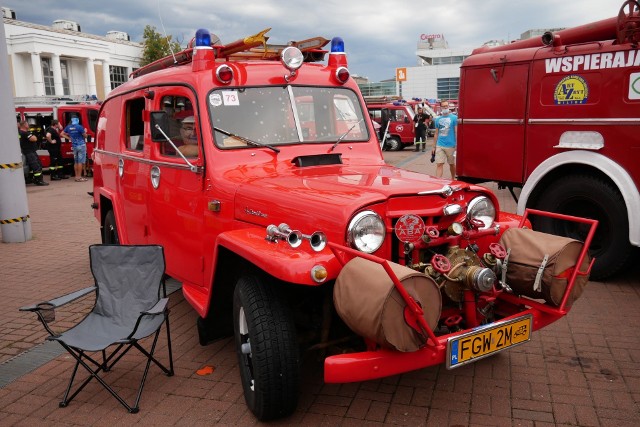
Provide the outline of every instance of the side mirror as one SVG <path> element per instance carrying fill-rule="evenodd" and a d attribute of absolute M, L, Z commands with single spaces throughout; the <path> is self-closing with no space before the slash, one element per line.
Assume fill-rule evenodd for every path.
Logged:
<path fill-rule="evenodd" d="M 408 116 L 405 116 L 404 118 L 404 122 L 407 123 L 409 123 L 410 122 Z"/>
<path fill-rule="evenodd" d="M 155 111 L 151 113 L 151 137 L 152 141 L 157 142 L 162 142 L 167 141 L 165 137 L 156 127 L 156 125 L 162 129 L 166 134 L 169 130 L 169 123 L 168 114 L 164 111 Z"/>

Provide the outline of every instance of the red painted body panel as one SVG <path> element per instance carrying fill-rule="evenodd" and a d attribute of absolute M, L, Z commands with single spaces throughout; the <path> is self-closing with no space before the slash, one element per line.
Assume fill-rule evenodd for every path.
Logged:
<path fill-rule="evenodd" d="M 602 135 L 603 146 L 596 151 L 598 155 L 611 159 L 630 174 L 636 186 L 640 183 L 640 164 L 636 161 L 639 148 L 637 135 L 640 96 L 633 96 L 633 82 L 640 72 L 639 49 L 628 43 L 616 43 L 615 18 L 581 27 L 559 32 L 571 36 L 559 38 L 568 45 L 544 46 L 537 40 L 523 44 L 515 43 L 495 48 L 479 49 L 465 60 L 461 68 L 461 75 L 457 164 L 457 173 L 464 179 L 505 182 L 522 185 L 542 162 L 562 152 L 578 149 L 559 146 L 563 134 L 567 132 L 595 132 Z M 563 90 L 562 80 L 571 76 L 578 76 L 585 85 L 586 95 L 572 103 L 560 104 L 556 93 Z M 585 31 L 581 36 L 578 30 Z"/>

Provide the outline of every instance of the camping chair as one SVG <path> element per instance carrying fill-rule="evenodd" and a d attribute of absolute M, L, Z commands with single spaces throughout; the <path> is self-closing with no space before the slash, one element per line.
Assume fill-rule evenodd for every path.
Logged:
<path fill-rule="evenodd" d="M 165 265 L 163 247 L 157 246 L 91 245 L 89 249 L 91 270 L 95 281 L 95 285 L 46 302 L 21 308 L 20 310 L 35 312 L 49 334 L 46 340 L 56 341 L 64 347 L 76 361 L 67 389 L 59 406 L 64 408 L 94 378 L 120 402 L 131 413 L 138 413 L 139 403 L 150 365 L 152 361 L 169 376 L 174 375 L 173 364 L 164 273 Z M 131 406 L 105 382 L 100 373 L 109 371 L 132 348 L 136 348 L 147 358 L 146 365 L 139 387 L 135 403 Z M 55 333 L 48 324 L 55 319 L 55 309 L 78 299 L 94 291 L 96 292 L 96 301 L 91 312 L 75 326 L 62 333 Z M 169 370 L 153 356 L 161 328 L 166 321 L 169 358 Z M 84 367 L 90 374 L 69 397 L 79 365 Z M 153 342 L 149 351 L 141 347 L 139 340 L 154 334 Z M 96 360 L 86 352 L 102 352 L 102 362 Z M 111 346 L 109 356 L 107 350 Z"/>

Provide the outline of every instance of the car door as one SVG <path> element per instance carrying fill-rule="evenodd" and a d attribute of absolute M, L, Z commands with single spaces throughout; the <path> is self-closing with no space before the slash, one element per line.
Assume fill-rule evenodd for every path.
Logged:
<path fill-rule="evenodd" d="M 177 152 L 176 148 L 167 141 L 161 142 L 153 142 L 150 152 L 150 178 L 148 184 L 149 201 L 148 205 L 150 233 L 149 242 L 164 246 L 168 274 L 188 285 L 202 286 L 204 265 L 203 244 L 203 217 L 206 210 L 206 203 L 203 196 L 204 175 L 202 171 L 204 162 L 200 116 L 194 107 L 196 103 L 193 91 L 181 86 L 161 86 L 153 89 L 155 95 L 151 103 L 151 111 L 166 111 L 169 123 L 163 130 L 179 150 L 186 146 L 186 140 L 193 136 L 193 130 L 185 133 L 180 130 L 185 127 L 195 130 L 195 140 L 197 144 L 197 150 L 185 151 L 186 160 Z M 196 167 L 199 171 L 194 171 L 191 167 Z"/>
<path fill-rule="evenodd" d="M 144 140 L 144 125 L 143 116 L 146 100 L 142 91 L 137 91 L 124 97 L 119 119 L 115 127 L 109 130 L 120 133 L 120 154 L 117 159 L 119 195 L 124 208 L 120 210 L 124 223 L 118 224 L 118 228 L 123 228 L 121 235 L 126 236 L 123 243 L 130 244 L 147 244 L 149 232 L 148 219 L 148 191 L 150 166 L 146 158 L 150 147 Z"/>

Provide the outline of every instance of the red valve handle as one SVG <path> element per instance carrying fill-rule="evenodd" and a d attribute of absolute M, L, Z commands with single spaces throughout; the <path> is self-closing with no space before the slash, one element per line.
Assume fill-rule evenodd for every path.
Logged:
<path fill-rule="evenodd" d="M 450 261 L 445 256 L 440 254 L 436 254 L 431 258 L 431 263 L 434 269 L 441 274 L 445 274 L 450 271 L 451 267 Z"/>
<path fill-rule="evenodd" d="M 457 326 L 463 319 L 462 320 L 462 316 L 458 315 L 454 315 L 449 317 L 445 320 L 445 325 L 449 327 Z"/>
<path fill-rule="evenodd" d="M 427 234 L 430 238 L 434 239 L 438 237 L 439 237 L 439 230 L 434 226 L 428 226 L 427 228 L 426 226 L 425 234 Z"/>
<path fill-rule="evenodd" d="M 507 256 L 507 253 L 505 249 L 501 244 L 497 243 L 490 243 L 489 248 L 490 252 L 497 258 L 502 260 L 503 259 Z"/>

